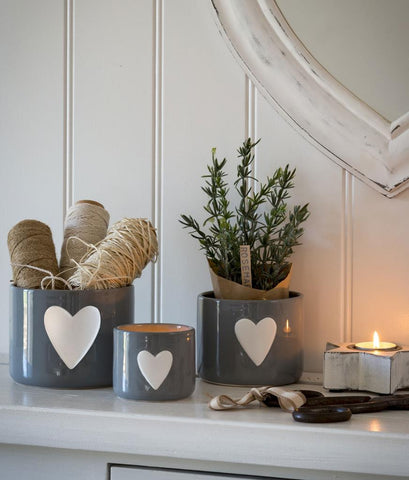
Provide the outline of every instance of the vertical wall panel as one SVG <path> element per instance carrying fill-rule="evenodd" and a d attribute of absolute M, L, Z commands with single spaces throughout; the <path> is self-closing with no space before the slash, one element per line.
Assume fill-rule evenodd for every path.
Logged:
<path fill-rule="evenodd" d="M 198 293 L 210 289 L 210 280 L 204 255 L 199 249 L 197 241 L 193 240 L 177 221 L 181 213 L 189 213 L 198 218 L 203 218 L 202 206 L 206 200 L 201 191 L 202 177 L 206 172 L 206 165 L 211 162 L 211 147 L 217 147 L 217 156 L 233 156 L 245 133 L 245 77 L 221 38 L 211 15 L 210 4 L 201 0 L 175 0 L 164 3 L 164 102 L 162 188 L 162 264 L 161 321 L 181 322 L 196 325 L 196 298 Z M 234 165 L 228 168 L 234 171 Z"/>
<path fill-rule="evenodd" d="M 343 287 L 341 283 L 342 261 L 342 221 L 343 215 L 342 170 L 311 145 L 276 113 L 261 95 L 258 95 L 258 128 L 257 135 L 262 139 L 257 152 L 257 175 L 259 179 L 264 179 L 278 167 L 288 164 L 297 170 L 291 203 L 300 204 L 309 203 L 311 215 L 304 225 L 305 233 L 301 240 L 303 245 L 296 247 L 293 259 L 293 274 L 291 289 L 304 293 L 305 321 L 305 371 L 318 372 L 322 370 L 322 358 L 327 340 L 339 341 L 341 324 L 344 320 L 340 314 L 340 306 L 343 301 Z"/>
<path fill-rule="evenodd" d="M 75 2 L 74 17 L 74 123 L 73 192 L 74 200 L 89 198 L 97 200 L 104 204 L 111 214 L 111 224 L 123 217 L 152 217 L 152 192 L 153 52 L 153 8 L 151 0 L 124 0 L 117 2 L 106 0 L 82 0 Z M 148 266 L 144 271 L 141 278 L 135 281 L 137 321 L 151 321 L 151 283 L 152 267 Z"/>
<path fill-rule="evenodd" d="M 392 199 L 384 198 L 362 183 L 355 181 L 354 239 L 353 286 L 353 316 L 352 327 L 353 341 L 371 340 L 373 331 L 377 330 L 383 340 L 394 341 L 401 344 L 409 345 L 409 243 L 408 239 L 409 225 L 408 218 L 409 190 Z"/>
<path fill-rule="evenodd" d="M 8 282 L 12 276 L 6 244 L 7 232 L 17 222 L 28 217 L 43 221 L 51 227 L 59 251 L 62 234 L 62 217 L 61 212 L 63 185 L 63 102 L 64 70 L 64 2 L 52 0 L 33 1 L 27 0 L 3 0 L 0 5 L 0 194 L 0 237 L 2 242 L 0 252 L 0 302 L 2 309 L 0 332 L 0 351 L 8 351 Z"/>

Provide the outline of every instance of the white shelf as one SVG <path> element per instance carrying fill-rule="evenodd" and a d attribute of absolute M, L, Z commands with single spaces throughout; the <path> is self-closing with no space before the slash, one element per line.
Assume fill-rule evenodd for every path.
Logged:
<path fill-rule="evenodd" d="M 301 472 L 338 472 L 350 475 L 354 474 L 379 475 L 386 479 L 395 476 L 407 477 L 409 470 L 409 411 L 387 411 L 379 413 L 354 415 L 350 421 L 336 424 L 302 424 L 294 422 L 290 414 L 275 408 L 255 407 L 250 410 L 216 412 L 209 409 L 207 403 L 210 397 L 223 393 L 239 398 L 247 389 L 215 386 L 199 381 L 193 397 L 181 401 L 155 403 L 127 401 L 116 397 L 110 389 L 78 390 L 59 390 L 25 386 L 14 383 L 9 377 L 7 365 L 0 365 L 0 443 L 91 452 L 105 452 L 174 459 L 179 459 L 183 469 L 183 462 L 197 461 L 204 465 L 217 463 L 242 465 L 268 468 L 271 472 L 288 470 L 300 472 L 297 478 L 311 478 Z"/>

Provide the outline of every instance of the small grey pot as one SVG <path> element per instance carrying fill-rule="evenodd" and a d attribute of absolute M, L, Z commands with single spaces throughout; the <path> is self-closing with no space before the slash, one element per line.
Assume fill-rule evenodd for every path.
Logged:
<path fill-rule="evenodd" d="M 196 371 L 195 364 L 195 331 L 193 327 L 174 324 L 151 324 L 144 324 L 122 325 L 114 329 L 114 370 L 113 387 L 115 394 L 126 399 L 155 401 L 176 400 L 190 396 L 194 392 Z"/>
<path fill-rule="evenodd" d="M 277 300 L 227 300 L 214 298 L 213 292 L 206 292 L 198 296 L 198 368 L 200 377 L 208 382 L 227 385 L 264 386 L 275 386 L 293 383 L 299 380 L 303 367 L 303 295 L 297 292 L 290 292 L 289 298 Z"/>
<path fill-rule="evenodd" d="M 134 293 L 133 286 L 102 290 L 47 290 L 19 288 L 12 285 L 10 289 L 10 340 L 9 369 L 11 377 L 16 381 L 24 384 L 60 388 L 83 388 L 112 386 L 113 348 L 113 328 L 117 325 L 125 322 L 129 323 L 133 321 L 134 311 Z"/>

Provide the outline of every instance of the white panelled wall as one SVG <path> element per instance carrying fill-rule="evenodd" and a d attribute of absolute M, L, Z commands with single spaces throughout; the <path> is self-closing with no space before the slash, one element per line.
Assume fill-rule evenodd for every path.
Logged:
<path fill-rule="evenodd" d="M 144 271 L 142 278 L 135 281 L 137 321 L 179 322 L 196 325 L 196 294 L 211 288 L 205 260 L 196 243 L 178 223 L 180 212 L 203 218 L 203 197 L 200 186 L 214 146 L 220 157 L 230 157 L 229 171 L 235 172 L 235 150 L 248 135 L 263 138 L 257 150 L 257 174 L 261 179 L 286 162 L 297 168 L 294 203 L 310 202 L 311 216 L 307 223 L 303 243 L 294 256 L 293 289 L 305 293 L 305 371 L 321 372 L 325 341 L 356 341 L 368 339 L 376 328 L 384 340 L 409 344 L 409 190 L 390 201 L 350 176 L 295 132 L 252 86 L 228 50 L 215 26 L 209 0 L 36 0 L 0 0 L 0 183 L 1 239 L 0 258 L 2 319 L 0 323 L 0 352 L 8 352 L 8 284 L 11 274 L 6 243 L 7 230 L 23 218 L 36 218 L 50 225 L 59 254 L 65 210 L 72 202 L 85 197 L 102 202 L 110 212 L 112 222 L 124 216 L 149 217 L 158 229 L 161 253 L 158 262 Z"/>

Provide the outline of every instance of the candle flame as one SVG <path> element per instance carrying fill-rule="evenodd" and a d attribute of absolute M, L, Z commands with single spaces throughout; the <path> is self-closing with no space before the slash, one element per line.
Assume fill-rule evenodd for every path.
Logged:
<path fill-rule="evenodd" d="M 380 341 L 379 336 L 376 330 L 373 335 L 373 346 L 375 349 L 379 349 L 380 347 Z"/>
<path fill-rule="evenodd" d="M 284 329 L 283 327 L 283 332 L 286 333 L 291 333 L 291 328 L 289 324 L 289 320 L 287 318 L 285 325 Z"/>
<path fill-rule="evenodd" d="M 362 350 L 372 350 L 375 354 L 380 353 L 377 351 L 388 350 L 393 350 L 398 348 L 396 344 L 391 342 L 381 342 L 378 333 L 375 331 L 373 335 L 373 341 L 371 342 L 360 342 L 356 344 L 355 345 L 356 348 Z"/>

